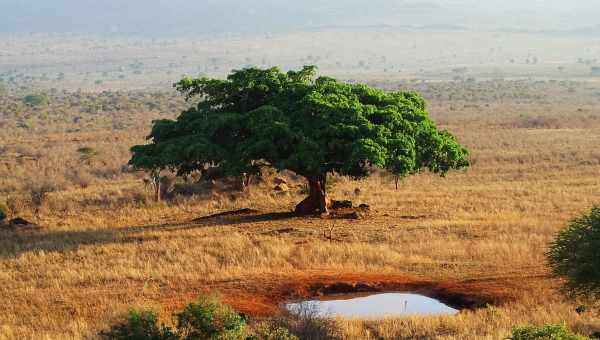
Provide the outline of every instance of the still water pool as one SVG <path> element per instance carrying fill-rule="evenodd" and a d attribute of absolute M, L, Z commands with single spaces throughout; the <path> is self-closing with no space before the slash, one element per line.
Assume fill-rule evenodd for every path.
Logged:
<path fill-rule="evenodd" d="M 340 297 L 339 299 L 323 300 L 312 300 L 287 304 L 286 308 L 292 312 L 299 313 L 311 311 L 321 316 L 329 316 L 333 317 L 337 316 L 351 318 L 376 318 L 400 316 L 421 316 L 444 315 L 453 315 L 458 313 L 458 310 L 452 308 L 437 300 L 422 295 L 406 293 L 382 293 L 367 296 L 353 297 Z"/>

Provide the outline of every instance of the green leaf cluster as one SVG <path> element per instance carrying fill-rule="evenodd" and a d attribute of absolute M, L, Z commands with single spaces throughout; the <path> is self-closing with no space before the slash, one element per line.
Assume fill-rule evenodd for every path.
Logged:
<path fill-rule="evenodd" d="M 508 340 L 589 340 L 590 338 L 574 334 L 564 325 L 549 325 L 541 327 L 534 327 L 530 326 L 524 327 L 518 327 L 514 329 L 512 335 Z"/>
<path fill-rule="evenodd" d="M 125 321 L 113 326 L 110 330 L 101 332 L 99 335 L 101 339 L 110 340 L 176 340 L 180 338 L 169 328 L 163 325 L 161 326 L 158 325 L 158 316 L 153 311 L 139 311 L 133 310 L 129 312 Z"/>
<path fill-rule="evenodd" d="M 246 324 L 243 318 L 230 307 L 221 303 L 216 297 L 210 296 L 201 296 L 197 302 L 188 305 L 181 313 L 177 314 L 177 325 L 178 333 L 182 339 L 190 340 L 197 339 L 226 340 L 240 340 L 249 338 Z"/>

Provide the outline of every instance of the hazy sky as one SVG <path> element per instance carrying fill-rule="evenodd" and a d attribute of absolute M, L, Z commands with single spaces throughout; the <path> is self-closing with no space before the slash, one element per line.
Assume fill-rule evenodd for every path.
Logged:
<path fill-rule="evenodd" d="M 30 32 L 49 31 L 151 33 L 274 31 L 338 25 L 411 25 L 415 26 L 446 25 L 465 26 L 477 29 L 541 29 L 564 30 L 596 25 L 600 16 L 600 0 L 365 0 L 222 0 L 0 0 L 0 32 Z"/>

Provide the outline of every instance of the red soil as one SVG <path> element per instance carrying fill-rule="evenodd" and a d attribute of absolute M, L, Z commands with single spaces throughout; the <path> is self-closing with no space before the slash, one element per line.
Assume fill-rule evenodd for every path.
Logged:
<path fill-rule="evenodd" d="M 545 278 L 541 276 L 523 277 L 495 277 L 452 282 L 436 282 L 413 278 L 399 274 L 355 273 L 339 273 L 327 271 L 313 271 L 296 274 L 267 275 L 228 282 L 218 282 L 193 288 L 188 287 L 173 291 L 162 301 L 166 312 L 171 312 L 179 310 L 192 301 L 201 293 L 212 292 L 219 292 L 225 302 L 240 312 L 252 316 L 267 316 L 276 314 L 284 303 L 301 299 L 314 298 L 326 300 L 330 295 L 341 294 L 378 292 L 412 292 L 435 298 L 453 307 L 463 309 L 473 309 L 488 304 L 500 304 L 514 300 L 519 291 L 526 289 L 524 286 Z"/>

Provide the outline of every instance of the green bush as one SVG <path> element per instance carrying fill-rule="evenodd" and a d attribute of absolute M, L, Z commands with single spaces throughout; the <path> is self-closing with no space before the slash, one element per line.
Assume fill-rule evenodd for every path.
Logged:
<path fill-rule="evenodd" d="M 569 296 L 574 298 L 579 297 L 588 298 L 594 300 L 600 300 L 600 252 L 597 251 L 600 249 L 600 207 L 594 207 L 590 213 L 571 222 L 570 226 L 559 233 L 556 239 L 551 245 L 547 254 L 549 267 L 555 276 L 564 278 L 565 282 L 563 286 L 564 290 Z"/>
<path fill-rule="evenodd" d="M 230 307 L 221 303 L 218 298 L 211 296 L 201 296 L 196 303 L 189 304 L 181 313 L 177 314 L 177 323 L 178 331 L 182 339 L 190 340 L 194 339 L 229 340 L 243 340 L 248 338 L 248 333 L 244 319 Z"/>
<path fill-rule="evenodd" d="M 91 147 L 85 146 L 87 147 L 82 147 L 78 149 L 77 150 L 77 151 L 80 155 L 80 159 L 85 162 L 89 162 L 90 161 L 94 158 L 99 155 L 99 152 L 95 149 Z"/>
<path fill-rule="evenodd" d="M 108 331 L 100 333 L 100 338 L 108 340 L 175 340 L 180 339 L 171 329 L 163 325 L 159 327 L 157 315 L 151 311 L 136 311 L 132 310 L 129 313 L 125 321 L 114 326 Z"/>
<path fill-rule="evenodd" d="M 512 335 L 508 340 L 589 340 L 590 338 L 573 334 L 565 325 L 549 325 L 541 327 L 534 327 L 530 326 L 524 327 L 518 327 L 514 329 Z"/>
<path fill-rule="evenodd" d="M 196 303 L 189 304 L 181 313 L 176 315 L 177 323 L 177 328 L 173 329 L 164 325 L 159 325 L 157 315 L 151 311 L 131 311 L 123 322 L 113 326 L 110 330 L 101 332 L 99 337 L 106 340 L 124 340 L 128 339 L 137 340 L 239 340 L 260 339 L 251 336 L 243 318 L 228 306 L 222 304 L 216 296 L 201 296 Z M 267 338 L 266 340 L 293 340 L 293 338 Z"/>
<path fill-rule="evenodd" d="M 176 323 L 176 329 L 163 325 L 159 325 L 157 315 L 151 311 L 131 311 L 124 321 L 99 334 L 101 339 L 108 340 L 124 340 L 128 339 L 137 340 L 297 340 L 301 339 L 314 340 L 337 340 L 342 338 L 341 333 L 333 319 L 320 317 L 313 308 L 302 308 L 294 313 L 287 313 L 249 327 L 244 319 L 230 307 L 221 303 L 217 296 L 202 296 L 195 302 L 190 304 L 182 311 L 174 315 Z"/>
<path fill-rule="evenodd" d="M 39 106 L 46 105 L 49 103 L 49 99 L 47 95 L 39 95 L 31 94 L 33 95 L 28 95 L 23 98 L 23 102 L 28 105 L 35 106 Z"/>

